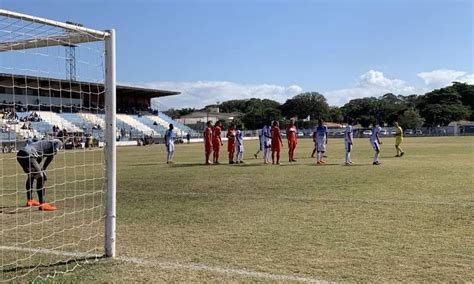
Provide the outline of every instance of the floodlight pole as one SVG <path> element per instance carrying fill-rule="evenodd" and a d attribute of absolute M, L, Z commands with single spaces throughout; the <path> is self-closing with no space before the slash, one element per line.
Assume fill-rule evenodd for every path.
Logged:
<path fill-rule="evenodd" d="M 105 89 L 105 103 L 106 115 L 105 119 L 106 127 L 106 155 L 107 177 L 106 209 L 105 232 L 105 253 L 106 257 L 115 257 L 116 229 L 116 118 L 116 69 L 115 30 L 113 29 L 108 31 L 109 35 L 105 41 L 105 61 L 106 66 Z"/>

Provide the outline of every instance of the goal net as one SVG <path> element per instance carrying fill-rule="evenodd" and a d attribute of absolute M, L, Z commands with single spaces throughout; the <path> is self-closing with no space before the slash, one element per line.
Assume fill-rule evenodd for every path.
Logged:
<path fill-rule="evenodd" d="M 114 256 L 115 204 L 115 56 L 114 31 L 97 31 L 85 28 L 78 23 L 52 21 L 0 9 L 0 230 L 0 282 L 40 280 L 73 270 L 84 263 L 95 261 L 104 256 Z M 47 150 L 44 141 L 55 141 L 59 140 L 60 149 L 56 152 Z M 26 167 L 17 157 L 28 153 Z M 93 118 L 105 118 L 105 124 L 98 125 Z M 43 168 L 50 155 L 54 157 L 47 169 Z M 34 165 L 39 162 L 40 170 Z"/>

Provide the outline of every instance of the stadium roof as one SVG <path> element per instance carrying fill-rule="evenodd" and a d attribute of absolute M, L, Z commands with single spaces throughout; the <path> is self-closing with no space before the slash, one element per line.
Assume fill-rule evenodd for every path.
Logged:
<path fill-rule="evenodd" d="M 92 90 L 96 92 L 103 90 L 104 86 L 102 83 L 93 82 L 77 81 L 61 79 L 12 74 L 0 73 L 0 87 L 10 88 L 15 87 L 19 88 L 40 89 L 48 89 L 52 88 L 58 90 L 70 90 L 80 92 L 89 92 Z M 139 96 L 149 98 L 162 97 L 181 94 L 179 92 L 172 91 L 153 89 L 133 86 L 117 85 L 117 97 L 128 96 Z"/>

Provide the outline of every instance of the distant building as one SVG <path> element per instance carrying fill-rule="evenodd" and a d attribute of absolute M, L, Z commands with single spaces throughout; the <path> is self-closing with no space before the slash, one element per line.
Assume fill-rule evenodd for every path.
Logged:
<path fill-rule="evenodd" d="M 198 111 L 182 116 L 177 121 L 186 125 L 190 125 L 191 126 L 201 124 L 205 124 L 208 120 L 215 122 L 219 120 L 228 121 L 230 121 L 237 117 L 241 115 L 241 113 L 220 113 L 217 107 L 217 113 L 215 109 L 211 109 L 215 111 L 211 111 L 208 112 L 204 111 Z"/>

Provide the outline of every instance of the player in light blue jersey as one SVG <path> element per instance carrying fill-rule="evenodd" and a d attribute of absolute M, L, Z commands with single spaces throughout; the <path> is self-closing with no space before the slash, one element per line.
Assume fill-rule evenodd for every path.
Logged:
<path fill-rule="evenodd" d="M 352 127 L 353 122 L 352 119 L 348 119 L 348 123 L 345 132 L 344 140 L 345 144 L 345 151 L 346 149 L 345 158 L 345 165 L 351 165 L 354 163 L 351 161 L 350 154 L 352 149 L 353 143 L 353 125 Z"/>
<path fill-rule="evenodd" d="M 236 154 L 236 164 L 240 163 L 244 163 L 243 160 L 244 149 L 243 138 L 243 131 L 240 129 L 238 129 L 236 133 Z"/>
<path fill-rule="evenodd" d="M 382 142 L 379 137 L 379 134 L 382 129 L 381 128 L 379 124 L 380 123 L 375 123 L 375 124 L 372 130 L 372 134 L 370 138 L 370 142 L 375 152 L 374 156 L 373 165 L 379 165 L 381 164 L 379 160 L 380 148 L 380 144 L 381 146 Z"/>
<path fill-rule="evenodd" d="M 175 137 L 175 133 L 173 131 L 174 127 L 173 124 L 169 124 L 169 129 L 166 131 L 165 136 L 165 144 L 167 152 L 167 164 L 173 164 L 173 157 L 175 149 L 174 141 Z"/>
<path fill-rule="evenodd" d="M 271 128 L 272 122 L 268 122 L 266 126 L 264 128 L 263 134 L 263 138 L 264 160 L 264 164 L 268 164 L 270 163 L 271 149 L 271 139 L 272 135 Z"/>
<path fill-rule="evenodd" d="M 313 133 L 313 140 L 315 143 L 315 145 L 317 153 L 316 155 L 317 159 L 317 165 L 322 165 L 326 163 L 323 159 L 324 154 L 326 150 L 327 140 L 327 126 L 323 124 L 323 120 L 319 118 L 318 122 L 318 126 L 315 129 Z"/>

